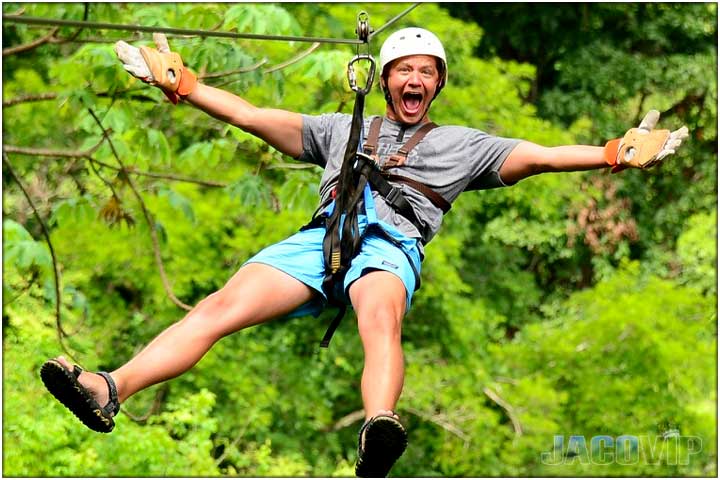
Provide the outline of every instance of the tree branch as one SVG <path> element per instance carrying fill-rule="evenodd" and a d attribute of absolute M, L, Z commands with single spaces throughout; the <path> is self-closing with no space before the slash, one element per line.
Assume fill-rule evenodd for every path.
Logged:
<path fill-rule="evenodd" d="M 126 173 L 141 176 L 164 179 L 188 183 L 191 183 L 213 188 L 224 188 L 229 186 L 225 183 L 208 180 L 197 179 L 193 178 L 170 173 L 161 173 L 141 171 L 131 168 L 126 171 Z M 123 169 L 94 159 L 92 159 L 93 162 L 104 167 L 119 171 L 123 171 Z"/>
<path fill-rule="evenodd" d="M 27 51 L 38 47 L 46 43 L 52 43 L 56 44 L 73 42 L 82 31 L 84 27 L 80 26 L 69 38 L 59 38 L 55 36 L 60 27 L 55 27 L 45 36 L 25 44 L 7 48 L 2 50 L 2 55 L 3 57 Z M 83 21 L 87 21 L 89 10 L 89 3 L 85 2 L 84 6 Z"/>
<path fill-rule="evenodd" d="M 6 48 L 2 50 L 2 57 L 8 56 L 23 52 L 28 51 L 44 44 L 50 42 L 59 29 L 59 27 L 54 27 L 48 34 L 29 43 Z"/>
<path fill-rule="evenodd" d="M 228 186 L 226 183 L 207 180 L 197 179 L 189 177 L 168 173 L 161 173 L 141 171 L 132 169 L 127 173 L 130 173 L 141 176 L 171 180 L 180 182 L 191 183 L 213 188 L 224 188 Z"/>
<path fill-rule="evenodd" d="M 59 342 L 65 354 L 69 356 L 73 361 L 77 362 L 73 355 L 69 351 L 64 342 L 64 338 L 68 336 L 62 326 L 61 315 L 60 277 L 57 259 L 48 228 L 42 219 L 29 194 L 12 167 L 6 152 L 3 152 L 3 162 L 8 172 L 18 185 L 32 209 L 36 218 L 41 226 L 42 231 L 49 248 L 52 262 L 56 297 L 55 306 L 56 328 Z"/>
<path fill-rule="evenodd" d="M 338 106 L 335 112 L 338 113 L 342 112 L 342 111 L 345 107 L 347 105 L 347 101 L 343 98 L 338 105 Z"/>
<path fill-rule="evenodd" d="M 10 13 L 5 14 L 3 15 L 11 17 L 16 16 L 20 16 L 25 13 L 25 7 L 22 7 L 17 10 L 17 11 Z"/>
<path fill-rule="evenodd" d="M 43 101 L 56 99 L 59 95 L 56 93 L 47 93 L 43 94 L 28 94 L 19 96 L 8 100 L 4 100 L 2 103 L 3 108 L 26 102 Z"/>
<path fill-rule="evenodd" d="M 261 73 L 267 74 L 275 71 L 280 70 L 301 60 L 307 56 L 315 50 L 321 45 L 319 42 L 315 42 L 308 49 L 304 51 L 292 58 L 282 63 L 265 70 Z"/>
<path fill-rule="evenodd" d="M 301 60 L 307 56 L 315 50 L 321 45 L 319 42 L 315 42 L 306 50 L 302 52 L 288 60 L 282 63 L 266 69 L 261 72 L 264 74 L 268 74 L 280 70 Z M 223 87 L 239 81 L 240 80 L 230 80 L 226 82 L 216 85 L 217 88 Z M 215 75 L 214 73 L 209 75 Z"/>
<path fill-rule="evenodd" d="M 173 292 L 166 275 L 163 262 L 161 257 L 158 238 L 155 224 L 145 204 L 143 199 L 129 175 L 127 176 L 128 183 L 142 209 L 143 214 L 150 230 L 153 249 L 160 276 L 166 292 L 171 301 L 184 310 L 190 311 L 192 307 L 184 303 L 177 298 Z M 101 122 L 92 109 L 88 108 L 89 112 L 101 130 L 105 139 L 107 139 L 114 155 L 123 172 L 127 173 L 128 171 L 117 152 L 107 130 L 103 126 Z"/>
<path fill-rule="evenodd" d="M 93 93 L 96 97 L 117 99 L 121 96 L 129 100 L 158 103 L 156 99 L 143 94 L 137 95 L 124 95 L 144 90 L 144 88 L 130 88 L 125 90 L 119 90 L 111 93 L 109 92 L 101 92 Z M 3 101 L 2 106 L 4 108 L 27 102 L 31 102 L 52 100 L 58 98 L 60 94 L 53 92 L 42 94 L 29 94 L 23 95 Z"/>
<path fill-rule="evenodd" d="M 199 179 L 170 173 L 165 173 L 142 171 L 131 168 L 125 169 L 94 159 L 92 155 L 102 144 L 106 140 L 103 137 L 98 144 L 85 151 L 54 150 L 28 147 L 22 147 L 11 145 L 3 145 L 2 150 L 8 153 L 15 153 L 34 156 L 42 156 L 89 159 L 92 163 L 117 171 L 124 171 L 129 174 L 169 180 L 187 183 L 191 183 L 212 188 L 224 188 L 228 186 L 226 183 L 210 180 Z M 312 165 L 279 164 L 277 167 L 272 165 L 267 168 L 282 168 L 295 169 L 312 167 Z"/>
<path fill-rule="evenodd" d="M 40 94 L 28 94 L 2 101 L 2 107 L 4 108 L 27 102 L 43 101 L 52 100 L 58 98 L 58 94 L 54 92 Z M 257 70 L 268 62 L 266 58 L 253 65 L 223 72 L 202 74 L 197 77 L 202 80 L 220 78 L 237 74 L 253 72 Z M 266 69 L 261 72 L 264 74 L 272 73 L 287 67 L 303 59 L 317 49 L 321 44 L 316 41 L 311 47 L 292 58 L 282 63 Z M 89 39 L 75 40 L 78 31 L 71 39 L 60 39 L 54 38 L 44 42 L 62 43 L 74 41 L 79 42 L 99 43 L 102 39 L 93 40 Z M 156 102 L 154 98 L 141 95 L 125 97 L 132 100 Z M 134 89 L 113 92 L 113 99 L 118 95 L 134 91 Z M 99 97 L 108 97 L 111 95 L 107 92 L 100 92 L 93 94 Z M 218 87 L 224 86 L 235 81 L 235 80 L 218 85 Z"/>
<path fill-rule="evenodd" d="M 484 387 L 483 391 L 485 395 L 498 405 L 505 410 L 513 425 L 513 427 L 516 437 L 522 436 L 522 428 L 520 423 L 515 414 L 514 408 L 508 403 L 499 396 L 498 394 L 488 387 Z"/>
<path fill-rule="evenodd" d="M 137 423 L 144 424 L 150 417 L 158 412 L 169 389 L 169 385 L 165 383 L 160 386 L 150 407 L 143 415 L 138 415 L 128 410 L 126 406 L 123 406 L 123 412 L 133 421 Z"/>
<path fill-rule="evenodd" d="M 126 36 L 113 38 L 109 37 L 86 36 L 82 38 L 56 38 L 50 41 L 53 43 L 61 44 L 65 43 L 73 43 L 82 44 L 93 43 L 102 44 L 109 43 L 113 44 L 120 40 L 126 41 L 128 43 L 145 40 L 142 35 L 135 33 L 131 36 Z"/>
<path fill-rule="evenodd" d="M 41 148 L 23 147 L 11 145 L 3 144 L 2 148 L 3 152 L 37 156 L 64 157 L 69 158 L 86 158 L 93 154 L 102 144 L 105 140 L 103 137 L 96 145 L 87 150 L 83 151 L 53 150 Z"/>
<path fill-rule="evenodd" d="M 198 79 L 209 79 L 218 78 L 231 75 L 242 73 L 248 73 L 256 70 L 268 62 L 267 57 L 254 65 L 249 66 L 223 72 L 215 73 L 209 73 L 198 75 Z"/>
<path fill-rule="evenodd" d="M 7 301 L 3 297 L 2 302 L 3 309 L 15 301 L 29 291 L 29 290 L 33 285 L 38 278 L 38 272 L 34 270 L 31 273 L 30 279 L 26 282 L 25 281 L 25 285 L 20 288 L 20 292 L 13 297 Z"/>
<path fill-rule="evenodd" d="M 279 169 L 298 170 L 313 169 L 318 167 L 312 164 L 301 164 L 287 163 L 283 162 L 281 163 L 277 163 L 268 165 L 264 168 L 268 170 Z"/>
<path fill-rule="evenodd" d="M 228 446 L 224 448 L 222 455 L 215 460 L 215 464 L 219 467 L 229 454 L 232 447 L 237 447 L 240 441 L 244 436 L 250 424 L 250 418 L 248 417 L 245 421 L 240 431 L 233 441 Z"/>
<path fill-rule="evenodd" d="M 464 443 L 466 448 L 469 445 L 470 439 L 464 432 L 454 425 L 444 419 L 440 416 L 427 413 L 411 407 L 406 407 L 405 410 L 425 420 L 437 425 L 461 439 Z"/>
<path fill-rule="evenodd" d="M 83 30 L 85 28 L 83 27 L 79 27 L 72 36 L 68 39 L 59 39 L 57 40 L 62 40 L 70 42 L 75 40 Z M 87 21 L 88 20 L 89 8 L 89 2 L 85 2 L 84 5 L 83 17 L 83 21 Z M 53 41 L 53 39 L 50 40 Z"/>
<path fill-rule="evenodd" d="M 350 413 L 344 416 L 337 421 L 331 426 L 325 428 L 324 431 L 337 431 L 341 429 L 349 426 L 359 421 L 364 419 L 365 413 L 363 409 L 361 409 Z"/>
<path fill-rule="evenodd" d="M 119 201 L 119 197 L 113 186 L 111 182 L 110 182 L 101 175 L 97 168 L 95 164 L 101 162 L 95 161 L 92 157 L 88 157 L 90 164 L 91 168 L 95 174 L 111 191 L 114 197 Z"/>

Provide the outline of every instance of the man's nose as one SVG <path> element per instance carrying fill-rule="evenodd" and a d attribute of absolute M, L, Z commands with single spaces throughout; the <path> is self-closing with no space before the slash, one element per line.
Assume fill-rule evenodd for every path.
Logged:
<path fill-rule="evenodd" d="M 412 71 L 409 76 L 408 82 L 412 85 L 418 85 L 416 86 L 422 85 L 420 72 L 416 71 Z"/>

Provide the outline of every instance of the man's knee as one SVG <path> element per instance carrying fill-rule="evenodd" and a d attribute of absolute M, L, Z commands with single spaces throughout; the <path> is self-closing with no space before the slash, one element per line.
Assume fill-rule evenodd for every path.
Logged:
<path fill-rule="evenodd" d="M 401 280 L 396 276 L 390 273 L 382 271 L 375 271 L 360 278 L 351 286 L 350 295 L 354 308 L 357 313 L 359 333 L 364 340 L 369 340 L 379 336 L 384 338 L 398 340 L 400 339 L 402 318 L 405 312 L 405 287 Z"/>
<path fill-rule="evenodd" d="M 401 335 L 401 327 L 403 311 L 389 302 L 378 302 L 377 304 L 366 308 L 358 312 L 358 328 L 360 335 L 363 340 L 371 340 L 377 338 L 382 338 L 390 340 L 399 340 Z"/>
<path fill-rule="evenodd" d="M 238 297 L 225 289 L 221 290 L 211 294 L 196 305 L 179 324 L 191 331 L 193 336 L 218 338 L 234 331 L 229 325 L 241 326 L 249 322 L 249 312 L 242 308 L 243 304 Z"/>

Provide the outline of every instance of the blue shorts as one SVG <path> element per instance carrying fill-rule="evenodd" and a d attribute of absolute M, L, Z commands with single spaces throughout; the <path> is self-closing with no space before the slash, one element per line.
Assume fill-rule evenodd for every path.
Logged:
<path fill-rule="evenodd" d="M 371 229 L 363 239 L 359 254 L 352 260 L 350 268 L 345 276 L 342 292 L 344 302 L 350 304 L 348 290 L 351 284 L 360 277 L 372 270 L 383 270 L 397 275 L 404 284 L 406 292 L 406 313 L 410 308 L 412 295 L 420 286 L 421 257 L 417 244 L 418 240 L 406 236 L 390 225 L 380 222 Z M 246 262 L 267 264 L 293 277 L 318 292 L 320 296 L 296 309 L 289 316 L 319 315 L 328 303 L 322 285 L 325 275 L 325 269 L 323 257 L 323 241 L 326 229 L 322 226 L 300 231 L 285 240 L 265 248 Z M 360 230 L 364 232 L 367 227 L 367 221 L 365 215 L 359 215 Z M 384 232 L 377 231 L 380 226 Z"/>

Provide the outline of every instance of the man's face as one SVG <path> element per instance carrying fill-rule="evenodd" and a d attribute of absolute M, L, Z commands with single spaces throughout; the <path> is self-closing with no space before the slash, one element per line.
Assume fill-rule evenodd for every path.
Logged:
<path fill-rule="evenodd" d="M 398 59 L 390 64 L 387 77 L 387 84 L 392 100 L 394 108 L 387 106 L 387 116 L 392 120 L 407 124 L 415 124 L 422 121 L 427 121 L 427 109 L 435 94 L 440 78 L 435 57 L 427 55 L 413 55 Z"/>

